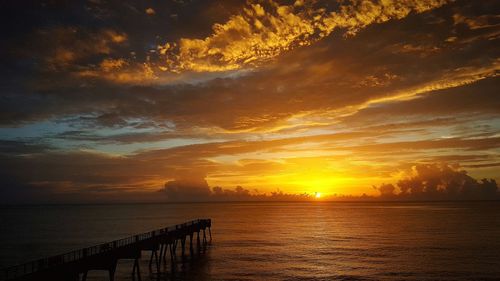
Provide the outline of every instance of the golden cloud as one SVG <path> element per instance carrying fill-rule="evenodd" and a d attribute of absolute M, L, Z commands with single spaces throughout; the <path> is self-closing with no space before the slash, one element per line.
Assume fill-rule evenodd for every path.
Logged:
<path fill-rule="evenodd" d="M 131 63 L 123 59 L 104 59 L 100 64 L 98 68 L 90 68 L 76 72 L 76 75 L 80 76 L 80 77 L 105 79 L 111 81 L 124 84 L 133 83 L 139 84 L 158 79 L 149 63 L 145 63 L 139 64 L 135 63 Z"/>
<path fill-rule="evenodd" d="M 402 19 L 412 12 L 419 13 L 442 6 L 448 0 L 425 0 L 363 1 L 359 0 L 343 1 L 338 10 L 334 12 L 328 12 L 324 7 L 316 7 L 314 1 L 306 4 L 301 1 L 297 1 L 292 5 L 280 5 L 270 0 L 261 4 L 255 3 L 249 3 L 240 14 L 232 16 L 228 21 L 222 24 L 215 24 L 211 35 L 203 39 L 193 38 L 182 38 L 177 42 L 168 42 L 158 47 L 158 51 L 162 56 L 165 64 L 161 69 L 172 72 L 192 71 L 199 72 L 224 71 L 237 69 L 247 66 L 254 66 L 273 58 L 284 52 L 301 46 L 308 45 L 330 34 L 336 29 L 346 29 L 349 35 L 354 34 L 361 29 L 373 23 L 380 23 L 393 19 Z"/>

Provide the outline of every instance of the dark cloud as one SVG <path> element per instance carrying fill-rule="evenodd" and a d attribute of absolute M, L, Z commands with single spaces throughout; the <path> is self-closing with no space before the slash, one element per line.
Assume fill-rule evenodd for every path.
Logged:
<path fill-rule="evenodd" d="M 500 192 L 497 184 L 494 179 L 487 179 L 477 180 L 468 175 L 466 171 L 446 164 L 421 164 L 413 167 L 409 176 L 397 182 L 396 186 L 389 184 L 383 184 L 376 188 L 379 190 L 381 199 L 415 200 L 496 200 L 500 198 Z"/>
<path fill-rule="evenodd" d="M 355 114 L 346 118 L 345 121 L 348 124 L 365 123 L 373 122 L 374 119 L 381 122 L 388 119 L 400 120 L 404 117 L 409 118 L 413 116 L 431 116 L 435 118 L 439 116 L 445 117 L 454 116 L 457 118 L 461 115 L 465 115 L 469 118 L 463 122 L 467 122 L 473 115 L 483 115 L 498 116 L 498 108 L 500 108 L 500 95 L 497 89 L 500 79 L 498 76 L 481 80 L 458 88 L 444 89 L 430 92 L 411 100 L 390 102 L 360 110 Z M 442 121 L 444 119 L 437 119 L 437 121 Z M 461 121 L 454 119 L 457 123 Z M 439 122 L 435 123 L 439 126 Z"/>
<path fill-rule="evenodd" d="M 500 146 L 499 144 L 500 138 L 496 137 L 490 138 L 467 139 L 457 138 L 447 138 L 431 140 L 412 141 L 394 142 L 348 147 L 339 148 L 339 150 L 350 150 L 359 152 L 374 153 L 383 153 L 400 151 L 400 152 L 408 150 L 415 151 L 422 150 L 422 151 L 434 149 L 462 149 L 472 151 L 477 151 L 493 149 L 498 149 Z"/>
<path fill-rule="evenodd" d="M 209 188 L 206 182 L 202 182 L 197 185 L 196 184 L 175 180 L 177 181 L 166 182 L 164 191 L 167 196 L 166 200 L 177 202 L 188 202 L 199 201 L 203 202 L 212 201 L 302 201 L 315 199 L 312 195 L 306 193 L 302 194 L 295 194 L 285 193 L 279 190 L 268 193 L 263 193 L 256 190 L 251 190 L 238 186 L 233 189 L 229 189 L 216 186 L 212 188 Z"/>
<path fill-rule="evenodd" d="M 40 143 L 34 143 L 33 141 L 11 140 L 0 140 L 0 156 L 11 155 L 17 156 L 20 155 L 38 154 L 42 153 L 49 152 L 54 148 L 51 146 L 46 144 Z"/>
<path fill-rule="evenodd" d="M 168 200 L 173 201 L 205 201 L 210 197 L 211 193 L 208 183 L 206 181 L 204 176 L 192 171 L 182 171 L 182 175 L 177 175 L 176 180 L 165 182 L 164 192 L 166 195 Z"/>
<path fill-rule="evenodd" d="M 251 200 L 260 201 L 305 201 L 314 199 L 313 195 L 305 193 L 301 194 L 287 193 L 279 190 L 273 191 L 269 193 L 262 193 L 257 190 L 252 191 L 244 188 L 238 185 L 235 189 L 224 189 L 220 187 L 213 187 L 212 192 L 211 198 L 215 200 L 222 201 L 253 201 Z"/>

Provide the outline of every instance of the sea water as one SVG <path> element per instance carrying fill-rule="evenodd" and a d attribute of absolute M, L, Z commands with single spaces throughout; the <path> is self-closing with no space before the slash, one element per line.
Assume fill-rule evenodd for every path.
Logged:
<path fill-rule="evenodd" d="M 161 273 L 148 269 L 149 253 L 144 251 L 140 264 L 142 280 L 500 280 L 500 202 L 465 202 L 403 203 L 263 202 L 229 203 L 137 204 L 16 206 L 0 207 L 0 268 L 109 241 L 199 218 L 211 218 L 213 240 L 204 253 L 197 258 L 178 263 L 173 272 L 169 262 L 161 267 Z M 116 280 L 132 280 L 131 272 L 133 261 L 123 260 L 118 263 Z M 105 271 L 90 271 L 87 280 L 109 280 Z"/>

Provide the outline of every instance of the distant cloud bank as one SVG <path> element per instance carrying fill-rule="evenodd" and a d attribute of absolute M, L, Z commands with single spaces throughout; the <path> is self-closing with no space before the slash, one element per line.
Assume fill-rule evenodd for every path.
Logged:
<path fill-rule="evenodd" d="M 193 201 L 257 201 L 304 201 L 311 200 L 314 198 L 311 194 L 303 193 L 301 194 L 285 193 L 279 190 L 269 193 L 261 193 L 257 190 L 251 190 L 238 186 L 233 189 L 227 189 L 217 186 L 210 188 L 205 180 L 202 184 L 193 184 L 193 182 L 179 180 L 167 182 L 163 191 L 166 195 L 168 201 L 184 202 Z"/>
<path fill-rule="evenodd" d="M 423 200 L 484 200 L 499 199 L 499 192 L 497 182 L 493 179 L 485 179 L 477 180 L 468 175 L 466 171 L 446 164 L 421 164 L 413 167 L 406 177 L 398 181 L 396 185 L 390 184 L 383 184 L 375 188 L 380 192 L 380 199 Z"/>
<path fill-rule="evenodd" d="M 359 196 L 345 195 L 333 195 L 325 196 L 322 200 L 355 201 L 391 200 L 408 201 L 459 200 L 495 200 L 500 199 L 500 193 L 495 179 L 484 179 L 478 180 L 468 175 L 466 170 L 447 164 L 419 164 L 404 172 L 404 176 L 395 184 L 382 184 L 373 188 L 381 193 L 377 196 L 363 195 Z M 261 193 L 257 190 L 251 190 L 238 186 L 234 189 L 225 189 L 218 186 L 211 188 L 204 179 L 190 180 L 183 179 L 167 182 L 163 191 L 166 195 L 168 201 L 287 201 L 306 201 L 315 199 L 314 194 L 290 194 L 279 191 L 268 193 Z"/>
<path fill-rule="evenodd" d="M 313 193 L 287 193 L 278 189 L 272 192 L 262 192 L 256 189 L 249 189 L 239 186 L 232 188 L 226 188 L 218 186 L 210 187 L 203 174 L 191 173 L 185 173 L 177 179 L 166 182 L 163 188 L 149 191 L 139 191 L 118 189 L 114 190 L 109 189 L 105 192 L 93 189 L 77 190 L 70 192 L 61 192 L 60 187 L 56 187 L 49 184 L 24 184 L 14 181 L 8 182 L 0 191 L 0 204 L 37 203 L 66 203 L 125 202 L 203 202 L 226 201 L 314 201 L 319 199 Z M 500 200 L 500 192 L 497 182 L 493 179 L 475 179 L 460 167 L 447 164 L 418 164 L 403 172 L 396 184 L 388 183 L 372 187 L 380 193 L 376 195 L 352 195 L 322 194 L 319 201 L 454 201 L 477 200 Z"/>

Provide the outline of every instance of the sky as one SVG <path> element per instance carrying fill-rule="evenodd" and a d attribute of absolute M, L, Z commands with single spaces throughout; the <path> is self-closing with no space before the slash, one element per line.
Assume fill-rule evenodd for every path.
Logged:
<path fill-rule="evenodd" d="M 2 202 L 46 201 L 143 200 L 223 198 L 350 198 L 420 194 L 459 194 L 461 199 L 498 197 L 496 181 L 500 180 L 500 43 L 500 4 L 495 0 L 470 1 L 424 0 L 342 0 L 335 1 L 217 0 L 112 1 L 88 0 L 84 1 L 2 1 L 0 8 L 1 47 L 0 52 L 0 180 Z"/>

